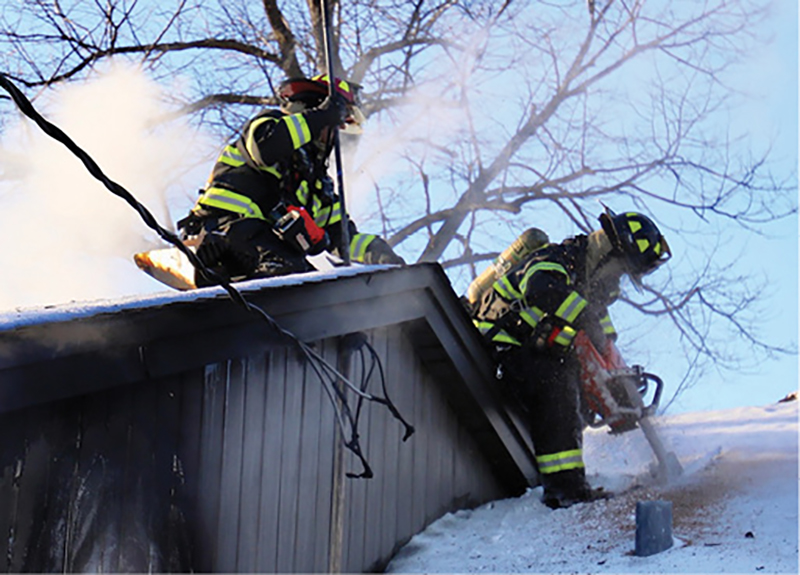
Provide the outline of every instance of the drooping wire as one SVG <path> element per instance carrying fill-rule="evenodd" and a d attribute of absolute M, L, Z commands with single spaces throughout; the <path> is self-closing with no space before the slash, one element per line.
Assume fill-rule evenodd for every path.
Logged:
<path fill-rule="evenodd" d="M 296 346 L 317 376 L 334 408 L 337 424 L 341 428 L 343 438 L 347 438 L 346 427 L 350 428 L 349 440 L 344 441 L 344 446 L 356 455 L 363 467 L 362 474 L 347 473 L 349 477 L 371 478 L 373 473 L 360 446 L 357 424 L 362 402 L 366 400 L 384 405 L 406 428 L 404 441 L 415 431 L 402 417 L 388 396 L 381 368 L 383 397 L 367 393 L 365 381 L 360 387 L 352 383 L 309 346 L 283 327 L 260 307 L 250 302 L 225 278 L 203 264 L 195 254 L 174 233 L 160 225 L 150 211 L 122 186 L 109 178 L 95 161 L 64 132 L 38 113 L 31 101 L 0 71 L 0 87 L 7 91 L 22 113 L 35 122 L 47 135 L 61 143 L 81 161 L 92 176 L 101 182 L 112 193 L 126 201 L 140 216 L 147 226 L 153 230 L 165 241 L 180 250 L 206 280 L 224 288 L 231 300 L 263 321 L 274 331 Z M 358 406 L 355 415 L 350 408 L 346 393 L 348 389 L 356 394 Z M 375 353 L 373 360 L 379 359 Z"/>

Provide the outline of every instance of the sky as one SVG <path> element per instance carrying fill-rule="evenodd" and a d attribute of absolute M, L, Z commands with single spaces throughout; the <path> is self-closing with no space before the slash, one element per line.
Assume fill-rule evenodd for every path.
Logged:
<path fill-rule="evenodd" d="M 18 122 L 0 136 L 0 245 L 14 247 L 0 251 L 0 259 L 6 271 L 0 294 L 0 309 L 151 293 L 162 290 L 162 286 L 136 270 L 130 255 L 157 245 L 159 241 L 130 208 L 89 177 L 79 163 L 27 122 Z M 163 105 L 162 93 L 180 86 L 157 85 L 130 66 L 107 67 L 90 82 L 53 90 L 36 101 L 43 111 L 90 152 L 108 174 L 129 189 L 154 212 L 161 223 L 168 227 L 187 212 L 204 181 L 220 144 L 178 120 L 162 125 L 156 120 L 167 111 Z M 772 21 L 776 34 L 775 41 L 754 53 L 732 82 L 751 97 L 734 118 L 734 129 L 751 136 L 755 143 L 773 140 L 776 155 L 796 170 L 798 65 L 797 60 L 797 3 L 793 0 L 776 0 Z M 755 276 L 768 278 L 763 333 L 776 343 L 798 343 L 798 234 L 796 217 L 774 227 L 769 237 L 750 238 L 741 259 Z M 781 397 L 798 388 L 798 357 L 792 354 L 764 361 L 751 373 L 710 373 L 669 408 L 673 412 L 763 404 Z M 664 379 L 668 392 L 677 385 L 686 366 L 667 345 L 655 345 L 641 356 L 628 358 L 629 363 L 640 363 Z M 611 308 L 616 323 L 635 324 L 637 318 L 627 318 L 619 309 Z M 365 142 L 384 141 L 366 125 Z M 557 241 L 576 230 L 548 230 Z M 356 198 L 348 204 L 356 214 L 362 209 Z M 466 287 L 455 282 L 454 287 L 459 294 Z M 126 148 L 108 144 L 124 140 Z M 0 105 L 11 106 L 5 99 Z"/>
<path fill-rule="evenodd" d="M 755 145 L 772 143 L 774 155 L 788 171 L 793 169 L 796 178 L 798 161 L 798 2 L 794 0 L 776 0 L 771 3 L 772 9 L 769 25 L 774 34 L 774 41 L 751 55 L 731 81 L 749 97 L 733 118 L 734 128 L 749 136 Z M 776 225 L 766 237 L 750 237 L 742 256 L 753 275 L 767 278 L 768 305 L 763 308 L 765 323 L 762 332 L 776 342 L 798 343 L 798 220 L 796 215 Z M 708 374 L 712 378 L 725 377 L 725 389 L 713 385 L 693 390 L 675 406 L 679 409 L 709 409 L 756 405 L 773 401 L 798 388 L 798 355 L 780 355 L 762 363 L 753 372 L 736 374 Z M 679 377 L 678 372 L 669 369 L 670 359 L 660 361 L 659 367 L 672 377 Z"/>
<path fill-rule="evenodd" d="M 753 407 L 657 417 L 658 430 L 667 447 L 675 453 L 684 469 L 680 478 L 666 485 L 653 484 L 648 471 L 653 458 L 639 430 L 613 438 L 603 430 L 590 430 L 585 437 L 585 460 L 590 483 L 617 494 L 609 499 L 552 511 L 540 502 L 541 486 L 530 490 L 521 497 L 495 501 L 474 509 L 445 514 L 401 548 L 387 567 L 389 573 L 798 573 L 798 401 Z M 636 503 L 660 500 L 671 506 L 672 547 L 650 556 L 636 556 Z"/>

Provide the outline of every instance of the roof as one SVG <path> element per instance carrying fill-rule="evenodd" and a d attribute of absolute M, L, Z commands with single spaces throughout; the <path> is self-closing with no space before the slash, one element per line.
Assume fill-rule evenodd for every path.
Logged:
<path fill-rule="evenodd" d="M 198 357 L 206 364 L 242 355 L 267 345 L 288 343 L 285 336 L 231 300 L 221 287 L 184 292 L 168 292 L 148 296 L 35 308 L 0 314 L 0 412 L 177 373 L 198 365 Z M 494 368 L 488 348 L 474 327 L 439 264 L 425 263 L 405 267 L 365 266 L 243 282 L 236 285 L 249 301 L 261 308 L 283 328 L 303 341 L 310 342 L 390 325 L 402 325 L 409 330 L 413 347 L 446 390 L 453 406 L 486 449 L 497 453 L 505 472 L 521 485 L 533 482 L 536 475 L 531 446 L 515 414 L 508 410 L 494 383 Z"/>

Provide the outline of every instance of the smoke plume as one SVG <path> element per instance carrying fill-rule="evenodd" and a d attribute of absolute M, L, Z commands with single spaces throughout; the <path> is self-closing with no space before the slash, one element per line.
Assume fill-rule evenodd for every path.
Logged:
<path fill-rule="evenodd" d="M 63 145 L 45 135 L 36 125 L 22 117 L 9 123 L 0 141 L 0 258 L 4 271 L 0 297 L 0 309 L 114 297 L 163 289 L 135 267 L 131 254 L 153 247 L 158 239 L 126 202 L 107 191 Z M 67 133 L 81 147 L 88 152 L 110 178 L 126 188 L 167 228 L 189 208 L 196 189 L 203 183 L 213 150 L 210 141 L 182 121 L 157 122 L 167 112 L 160 87 L 136 67 L 116 65 L 85 82 L 53 89 L 34 102 L 40 113 Z"/>

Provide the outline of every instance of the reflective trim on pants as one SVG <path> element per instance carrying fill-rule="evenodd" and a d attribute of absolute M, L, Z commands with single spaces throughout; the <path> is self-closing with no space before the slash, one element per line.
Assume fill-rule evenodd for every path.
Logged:
<path fill-rule="evenodd" d="M 582 451 L 580 448 L 556 453 L 537 456 L 536 459 L 540 473 L 547 474 L 585 467 L 582 457 Z"/>

